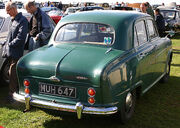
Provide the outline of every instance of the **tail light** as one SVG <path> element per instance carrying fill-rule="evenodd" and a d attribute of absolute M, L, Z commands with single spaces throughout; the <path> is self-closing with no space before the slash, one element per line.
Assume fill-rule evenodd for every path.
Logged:
<path fill-rule="evenodd" d="M 25 79 L 23 83 L 25 87 L 24 93 L 25 92 L 27 94 L 31 93 L 30 92 L 29 85 L 30 87 L 30 81 L 26 79 Z"/>
<path fill-rule="evenodd" d="M 95 98 L 94 97 L 96 93 L 96 92 L 93 88 L 89 88 L 87 92 L 90 97 L 88 99 L 88 103 L 92 105 L 95 103 Z"/>
<path fill-rule="evenodd" d="M 29 80 L 24 80 L 24 86 L 29 86 L 30 84 Z"/>
<path fill-rule="evenodd" d="M 89 88 L 88 91 L 88 95 L 92 97 L 95 96 L 95 92 L 96 93 L 94 89 L 93 88 Z"/>
<path fill-rule="evenodd" d="M 88 101 L 91 105 L 95 103 L 95 101 L 94 97 L 89 97 Z"/>
<path fill-rule="evenodd" d="M 30 92 L 29 88 L 25 88 L 25 90 L 24 90 L 26 94 L 29 94 Z"/>

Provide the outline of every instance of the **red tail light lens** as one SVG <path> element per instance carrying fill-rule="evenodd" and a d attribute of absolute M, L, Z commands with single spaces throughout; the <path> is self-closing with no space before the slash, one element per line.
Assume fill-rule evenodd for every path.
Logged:
<path fill-rule="evenodd" d="M 25 90 L 24 90 L 26 94 L 29 94 L 30 92 L 29 88 L 25 88 Z"/>
<path fill-rule="evenodd" d="M 88 95 L 91 96 L 95 96 L 95 92 L 96 93 L 94 89 L 93 88 L 89 88 L 88 91 Z"/>
<path fill-rule="evenodd" d="M 24 80 L 24 86 L 29 86 L 30 84 L 29 80 Z"/>
<path fill-rule="evenodd" d="M 88 101 L 91 105 L 95 103 L 95 99 L 93 97 L 89 97 Z"/>

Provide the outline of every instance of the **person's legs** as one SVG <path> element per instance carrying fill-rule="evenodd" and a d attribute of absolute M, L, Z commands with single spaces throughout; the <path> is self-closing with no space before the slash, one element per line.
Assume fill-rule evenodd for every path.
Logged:
<path fill-rule="evenodd" d="M 33 48 L 34 42 L 32 37 L 30 37 L 29 40 L 29 45 L 28 47 L 29 49 L 28 48 L 29 52 L 33 50 Z"/>
<path fill-rule="evenodd" d="M 9 85 L 9 96 L 13 96 L 11 95 L 18 90 L 18 81 L 16 71 L 16 65 L 18 60 L 15 60 L 11 59 L 10 62 L 9 77 L 10 80 Z"/>

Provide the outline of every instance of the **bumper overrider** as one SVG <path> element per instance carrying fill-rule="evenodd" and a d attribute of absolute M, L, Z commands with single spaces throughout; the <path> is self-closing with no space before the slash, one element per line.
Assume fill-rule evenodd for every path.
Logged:
<path fill-rule="evenodd" d="M 24 96 L 16 93 L 14 93 L 13 96 L 13 98 L 17 101 L 24 103 L 25 103 L 26 107 L 26 110 L 30 110 L 30 106 L 32 105 L 33 106 L 44 108 L 56 110 L 71 112 L 76 112 L 77 114 L 78 119 L 81 119 L 82 113 L 89 114 L 104 115 L 108 115 L 113 114 L 117 112 L 117 107 L 110 107 L 106 108 L 102 107 L 89 107 L 85 106 L 79 102 L 74 105 L 70 105 L 58 103 L 47 101 L 36 99 L 34 99 L 29 95 Z"/>

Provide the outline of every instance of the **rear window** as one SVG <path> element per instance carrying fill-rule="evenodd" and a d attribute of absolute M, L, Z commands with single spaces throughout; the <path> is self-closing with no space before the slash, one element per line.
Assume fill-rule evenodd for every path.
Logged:
<path fill-rule="evenodd" d="M 111 26 L 102 24 L 90 23 L 75 23 L 73 24 L 67 24 L 59 29 L 55 38 L 55 41 L 58 43 L 62 42 L 69 43 L 87 43 L 94 44 L 111 45 L 113 43 L 114 37 L 114 30 Z"/>

